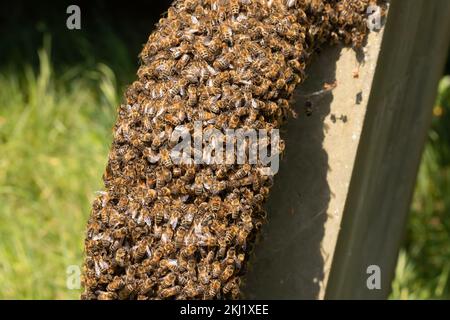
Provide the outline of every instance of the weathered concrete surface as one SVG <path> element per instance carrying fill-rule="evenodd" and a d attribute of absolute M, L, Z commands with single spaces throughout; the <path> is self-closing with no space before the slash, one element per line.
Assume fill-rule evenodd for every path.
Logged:
<path fill-rule="evenodd" d="M 317 56 L 308 71 L 309 79 L 296 91 L 295 108 L 299 114 L 299 118 L 290 121 L 281 134 L 286 141 L 286 153 L 281 163 L 267 207 L 269 215 L 267 224 L 263 230 L 263 235 L 251 259 L 244 293 L 246 298 L 275 299 L 310 299 L 323 298 L 339 230 L 367 105 L 382 37 L 382 31 L 370 33 L 366 46 L 358 53 L 348 48 L 334 47 L 325 49 L 321 54 Z M 314 94 L 323 89 L 325 83 L 329 84 L 336 81 L 337 85 L 333 90 L 320 94 Z M 305 103 L 308 99 L 312 104 L 312 115 L 305 116 Z"/>

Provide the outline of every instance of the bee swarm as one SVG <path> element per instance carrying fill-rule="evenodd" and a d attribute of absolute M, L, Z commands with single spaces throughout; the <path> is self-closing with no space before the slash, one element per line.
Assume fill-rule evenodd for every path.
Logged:
<path fill-rule="evenodd" d="M 288 104 L 295 87 L 305 79 L 305 69 L 310 57 L 321 44 L 342 42 L 359 48 L 367 32 L 366 10 L 371 1 L 364 0 L 176 0 L 150 36 L 141 54 L 142 64 L 138 71 L 138 79 L 126 91 L 126 103 L 120 106 L 108 163 L 104 176 L 105 190 L 95 199 L 88 224 L 85 245 L 86 255 L 83 273 L 84 292 L 81 299 L 196 299 L 239 298 L 241 277 L 245 274 L 245 266 L 256 237 L 267 216 L 262 206 L 268 196 L 273 178 L 260 173 L 261 164 L 175 164 L 169 154 L 175 143 L 169 137 L 183 125 L 193 134 L 193 121 L 203 121 L 203 130 L 214 128 L 222 131 L 231 128 L 278 129 L 288 115 L 296 115 Z"/>

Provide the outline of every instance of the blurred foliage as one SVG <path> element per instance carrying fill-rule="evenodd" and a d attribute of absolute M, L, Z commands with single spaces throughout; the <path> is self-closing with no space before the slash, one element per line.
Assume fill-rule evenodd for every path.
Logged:
<path fill-rule="evenodd" d="M 426 145 L 417 179 L 417 183 L 408 224 L 404 247 L 399 257 L 395 279 L 393 283 L 391 297 L 395 299 L 450 299 L 450 285 L 449 281 L 450 263 L 450 116 L 450 76 L 446 76 L 440 81 L 438 96 L 433 112 L 432 126 L 429 132 L 428 141 Z"/>

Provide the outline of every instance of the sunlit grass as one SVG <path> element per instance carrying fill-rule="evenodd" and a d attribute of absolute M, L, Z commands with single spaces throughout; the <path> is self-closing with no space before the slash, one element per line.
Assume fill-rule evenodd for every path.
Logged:
<path fill-rule="evenodd" d="M 105 166 L 111 138 L 111 129 L 114 121 L 115 109 L 119 102 L 114 74 L 107 66 L 102 65 L 90 72 L 73 69 L 55 77 L 52 70 L 48 40 L 45 48 L 39 51 L 40 69 L 36 72 L 29 68 L 22 72 L 13 72 L 0 73 L 0 298 L 29 299 L 71 299 L 79 297 L 79 291 L 66 289 L 66 268 L 70 265 L 81 265 L 82 260 L 84 229 L 94 191 L 101 189 L 101 175 Z"/>

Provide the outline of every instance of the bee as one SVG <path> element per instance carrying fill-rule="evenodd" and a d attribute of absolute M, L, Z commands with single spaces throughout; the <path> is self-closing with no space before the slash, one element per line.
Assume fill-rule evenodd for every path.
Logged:
<path fill-rule="evenodd" d="M 195 168 L 191 167 L 190 167 L 186 169 L 185 174 L 182 178 L 185 182 L 191 182 L 193 178 L 194 179 L 196 172 Z"/>
<path fill-rule="evenodd" d="M 155 223 L 159 226 L 162 222 L 164 218 L 165 213 L 163 204 L 160 202 L 156 202 L 158 203 L 155 203 L 153 208 L 152 211 L 153 211 L 153 215 L 155 218 Z"/>
<path fill-rule="evenodd" d="M 182 247 L 184 243 L 184 239 L 186 235 L 186 229 L 179 227 L 176 232 L 175 237 L 175 244 L 176 248 L 180 248 Z"/>
<path fill-rule="evenodd" d="M 171 158 L 170 153 L 167 149 L 163 149 L 160 151 L 161 157 L 161 164 L 165 167 L 167 168 L 172 166 L 172 163 L 173 165 Z"/>
<path fill-rule="evenodd" d="M 116 300 L 118 297 L 116 293 L 112 292 L 103 291 L 99 291 L 98 290 L 97 295 L 98 300 Z"/>
<path fill-rule="evenodd" d="M 206 121 L 208 121 L 214 118 L 215 117 L 214 113 L 213 113 L 206 111 L 202 110 L 198 112 L 198 114 L 199 120 Z"/>
<path fill-rule="evenodd" d="M 205 60 L 209 60 L 210 56 L 210 53 L 207 47 L 202 44 L 203 43 L 197 42 L 194 46 L 195 50 L 196 50 L 201 58 Z"/>
<path fill-rule="evenodd" d="M 216 280 L 212 280 L 205 294 L 204 298 L 207 299 L 211 299 L 215 297 L 219 292 L 221 287 L 221 285 L 220 281 Z"/>
<path fill-rule="evenodd" d="M 219 261 L 214 261 L 212 265 L 211 274 L 212 278 L 219 278 L 222 272 L 222 267 Z"/>
<path fill-rule="evenodd" d="M 213 196 L 210 201 L 212 211 L 218 211 L 220 209 L 222 201 L 220 197 L 221 196 Z"/>
<path fill-rule="evenodd" d="M 214 56 L 221 48 L 222 46 L 222 42 L 218 37 L 214 38 L 208 43 L 208 51 L 210 56 Z"/>
<path fill-rule="evenodd" d="M 185 53 L 181 57 L 177 62 L 175 68 L 178 70 L 182 70 L 189 62 L 191 58 L 191 56 L 190 55 Z"/>
<path fill-rule="evenodd" d="M 140 288 L 139 293 L 142 295 L 153 295 L 153 288 L 155 284 L 153 280 L 149 278 L 146 278 L 140 286 Z"/>
<path fill-rule="evenodd" d="M 233 34 L 233 32 L 230 26 L 225 23 L 222 23 L 220 26 L 220 31 L 222 38 L 222 40 L 231 44 L 233 43 L 233 38 L 232 40 Z"/>
<path fill-rule="evenodd" d="M 213 67 L 216 69 L 220 70 L 224 70 L 228 68 L 233 60 L 234 56 L 235 55 L 231 52 L 230 52 L 226 54 L 218 57 L 213 63 Z"/>
<path fill-rule="evenodd" d="M 144 241 L 142 241 L 134 248 L 133 253 L 133 257 L 135 262 L 142 260 L 147 252 L 147 247 L 148 249 L 147 243 Z"/>
<path fill-rule="evenodd" d="M 235 248 L 231 247 L 228 251 L 225 259 L 225 263 L 228 264 L 234 264 L 236 259 L 236 252 Z"/>
<path fill-rule="evenodd" d="M 195 195 L 198 196 L 202 195 L 204 190 L 203 181 L 203 177 L 199 175 L 195 177 L 195 182 L 193 186 L 193 190 Z"/>
<path fill-rule="evenodd" d="M 233 113 L 229 119 L 229 121 L 228 125 L 230 129 L 235 129 L 238 125 L 240 121 L 240 117 L 238 115 L 234 114 Z"/>
<path fill-rule="evenodd" d="M 181 250 L 180 255 L 183 259 L 186 259 L 193 255 L 197 250 L 197 247 L 193 244 L 189 244 L 189 245 L 185 247 Z"/>
<path fill-rule="evenodd" d="M 232 15 L 237 16 L 239 14 L 240 8 L 239 0 L 231 0 L 230 3 L 230 7 Z"/>
<path fill-rule="evenodd" d="M 170 287 L 174 285 L 175 281 L 177 278 L 175 274 L 174 273 L 170 273 L 163 277 L 164 278 L 160 279 L 159 284 L 161 288 L 165 288 Z"/>
<path fill-rule="evenodd" d="M 183 290 L 187 297 L 192 299 L 199 295 L 203 293 L 204 290 L 202 285 L 196 284 L 195 282 L 191 281 L 189 281 L 185 286 L 183 289 Z"/>
<path fill-rule="evenodd" d="M 155 265 L 160 261 L 164 254 L 163 249 L 158 247 L 157 249 L 153 251 L 152 256 L 150 261 L 150 265 Z"/>
<path fill-rule="evenodd" d="M 239 290 L 240 283 L 238 279 L 240 278 L 235 278 L 231 280 L 230 280 L 223 286 L 222 291 L 225 295 L 227 295 L 234 290 Z"/>
<path fill-rule="evenodd" d="M 125 267 L 128 262 L 129 257 L 127 252 L 126 249 L 122 247 L 122 248 L 117 249 L 117 250 L 115 253 L 115 260 L 117 264 L 121 267 Z"/>
<path fill-rule="evenodd" d="M 223 271 L 220 277 L 220 280 L 223 282 L 225 282 L 234 274 L 235 268 L 233 264 L 229 265 L 227 265 Z"/>
<path fill-rule="evenodd" d="M 162 243 L 166 244 L 170 242 L 173 237 L 174 233 L 171 227 L 167 226 L 164 227 L 164 232 L 162 232 L 161 239 Z"/>
<path fill-rule="evenodd" d="M 120 277 L 119 276 L 115 276 L 111 282 L 107 285 L 107 290 L 113 292 L 113 291 L 117 291 L 121 289 L 125 284 L 124 280 Z"/>
<path fill-rule="evenodd" d="M 176 295 L 180 293 L 181 289 L 182 288 L 178 285 L 170 288 L 166 288 L 159 291 L 159 296 L 164 299 L 169 298 Z"/>
<path fill-rule="evenodd" d="M 223 258 L 225 256 L 227 248 L 227 243 L 226 239 L 222 238 L 221 237 L 218 241 L 219 249 L 216 254 L 217 256 L 217 258 Z"/>
<path fill-rule="evenodd" d="M 187 102 L 188 106 L 192 107 L 196 105 L 198 100 L 197 92 L 197 88 L 195 86 L 191 85 L 188 88 L 188 98 Z"/>
<path fill-rule="evenodd" d="M 241 165 L 243 166 L 232 175 L 232 180 L 239 180 L 243 178 L 248 175 L 251 170 L 251 165 L 247 163 L 243 165 Z"/>

